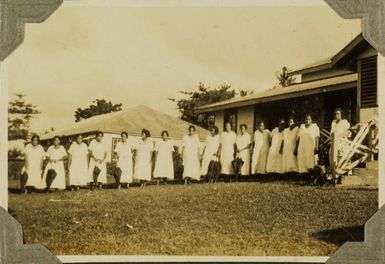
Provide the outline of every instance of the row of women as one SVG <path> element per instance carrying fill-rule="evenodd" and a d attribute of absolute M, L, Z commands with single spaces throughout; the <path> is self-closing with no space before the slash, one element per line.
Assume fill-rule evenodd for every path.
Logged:
<path fill-rule="evenodd" d="M 66 189 L 65 172 L 65 165 L 64 161 L 68 159 L 69 185 L 77 190 L 82 186 L 89 184 L 93 185 L 96 184 L 100 189 L 103 184 L 107 183 L 107 168 L 106 161 L 108 148 L 103 139 L 104 135 L 103 132 L 97 132 L 96 136 L 88 146 L 83 141 L 82 135 L 77 135 L 76 141 L 72 143 L 68 151 L 62 146 L 60 137 L 56 136 L 53 141 L 53 145 L 45 152 L 37 135 L 32 136 L 31 144 L 27 145 L 25 149 L 25 165 L 22 173 L 27 173 L 26 191 L 30 191 L 32 187 L 39 189 L 44 189 L 48 188 L 57 189 Z M 144 186 L 146 181 L 150 181 L 153 173 L 155 178 L 173 178 L 174 174 L 173 159 L 172 155 L 174 150 L 173 144 L 168 139 L 169 134 L 166 130 L 162 132 L 162 140 L 157 143 L 155 149 L 153 143 L 150 139 L 150 132 L 143 128 L 141 140 L 135 145 L 128 141 L 128 133 L 124 132 L 121 133 L 121 141 L 116 144 L 114 151 L 114 159 L 116 162 L 116 168 L 120 168 L 119 183 L 126 183 L 127 188 L 136 178 Z M 49 187 L 46 183 L 47 175 L 50 170 L 54 170 L 56 175 Z M 156 153 L 155 169 L 153 171 L 154 153 Z M 98 171 L 97 179 L 95 182 L 95 167 Z M 48 162 L 43 170 L 43 166 L 45 158 Z"/>
<path fill-rule="evenodd" d="M 293 172 L 306 173 L 316 165 L 317 161 L 318 142 L 320 134 L 319 127 L 312 120 L 311 115 L 306 115 L 304 123 L 298 127 L 293 118 L 289 118 L 287 127 L 285 121 L 281 120 L 276 128 L 271 131 L 265 128 L 264 123 L 260 121 L 252 139 L 245 124 L 240 124 L 240 132 L 237 136 L 232 130 L 230 123 L 226 123 L 225 130 L 220 135 L 217 127 L 212 127 L 202 152 L 200 150 L 200 140 L 196 134 L 194 125 L 189 127 L 188 134 L 184 136 L 181 154 L 183 161 L 183 176 L 186 184 L 207 175 L 211 161 L 220 161 L 220 174 L 230 176 L 235 174 L 233 163 L 234 159 L 242 160 L 242 165 L 237 173 L 244 176 L 252 174 L 281 173 Z M 55 137 L 52 146 L 45 152 L 40 144 L 38 136 L 33 136 L 31 144 L 26 145 L 24 170 L 28 175 L 26 186 L 38 188 L 46 188 L 45 179 L 49 170 L 53 169 L 58 173 L 50 187 L 57 189 L 65 189 L 65 174 L 64 161 L 68 158 L 69 184 L 76 188 L 94 182 L 100 186 L 107 182 L 107 170 L 106 166 L 107 148 L 104 142 L 102 132 L 98 132 L 88 147 L 83 141 L 82 135 L 78 135 L 67 152 L 60 142 L 60 137 Z M 121 138 L 114 150 L 114 158 L 116 162 L 116 167 L 120 170 L 119 183 L 126 183 L 127 188 L 134 179 L 140 181 L 142 186 L 153 178 L 173 180 L 175 167 L 173 159 L 174 147 L 166 130 L 161 133 L 162 139 L 154 145 L 149 131 L 143 128 L 141 140 L 135 144 L 129 142 L 127 132 L 121 132 Z M 344 133 L 350 126 L 347 120 L 341 118 L 341 110 L 337 109 L 335 113 L 335 119 L 332 124 L 332 132 L 338 135 Z M 99 172 L 96 183 L 93 176 L 96 166 Z M 46 157 L 48 163 L 43 172 L 43 161 Z"/>

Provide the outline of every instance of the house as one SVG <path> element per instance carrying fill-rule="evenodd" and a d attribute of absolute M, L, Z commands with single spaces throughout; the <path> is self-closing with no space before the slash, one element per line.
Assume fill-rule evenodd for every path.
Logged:
<path fill-rule="evenodd" d="M 338 107 L 343 109 L 344 117 L 352 124 L 369 119 L 378 112 L 377 87 L 377 74 L 378 52 L 360 34 L 336 54 L 331 57 L 296 70 L 289 72 L 289 76 L 298 76 L 301 81 L 286 87 L 272 89 L 229 100 L 202 106 L 195 109 L 196 113 L 211 115 L 215 121 L 215 125 L 222 129 L 225 123 L 230 122 L 235 129 L 242 123 L 246 124 L 250 131 L 256 129 L 256 124 L 260 121 L 264 121 L 266 127 L 272 129 L 277 126 L 279 119 L 294 116 L 298 123 L 302 123 L 306 113 L 312 114 L 313 120 L 323 129 L 330 130 L 334 109 Z"/>
<path fill-rule="evenodd" d="M 108 146 L 109 150 L 107 154 L 107 160 L 111 161 L 111 154 L 116 144 L 120 139 L 121 132 L 126 131 L 129 135 L 128 140 L 135 143 L 140 139 L 142 129 L 145 128 L 151 132 L 151 138 L 154 142 L 161 140 L 161 131 L 166 130 L 169 132 L 170 138 L 174 145 L 180 147 L 183 136 L 187 134 L 188 128 L 191 124 L 180 119 L 161 112 L 157 111 L 146 106 L 137 106 L 126 110 L 97 116 L 75 123 L 67 128 L 60 131 L 55 131 L 41 136 L 42 145 L 47 148 L 51 144 L 54 137 L 61 136 L 63 145 L 67 150 L 77 134 L 82 134 L 88 142 L 95 137 L 97 131 L 102 131 L 104 134 L 104 139 Z M 201 127 L 196 126 L 196 133 L 202 141 L 206 138 L 209 132 Z"/>

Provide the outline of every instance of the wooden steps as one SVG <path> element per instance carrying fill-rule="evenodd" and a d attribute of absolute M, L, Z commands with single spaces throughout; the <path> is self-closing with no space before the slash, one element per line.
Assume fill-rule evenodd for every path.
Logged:
<path fill-rule="evenodd" d="M 366 163 L 364 168 L 357 168 L 357 167 L 353 169 L 353 175 L 351 176 L 342 176 L 341 183 L 342 186 L 363 186 L 378 187 L 378 161 L 371 161 Z"/>

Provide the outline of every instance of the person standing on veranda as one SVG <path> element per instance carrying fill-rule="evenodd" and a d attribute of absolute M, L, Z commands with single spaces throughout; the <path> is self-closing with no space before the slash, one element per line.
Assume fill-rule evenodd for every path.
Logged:
<path fill-rule="evenodd" d="M 283 143 L 283 158 L 282 156 L 283 162 L 283 171 L 286 173 L 293 173 L 298 172 L 298 162 L 295 151 L 296 151 L 297 141 L 298 130 L 299 130 L 298 126 L 296 126 L 295 121 L 293 117 L 289 117 L 288 123 L 289 127 L 284 130 L 283 134 L 284 138 Z"/>
<path fill-rule="evenodd" d="M 134 175 L 134 179 L 139 180 L 141 188 L 145 188 L 147 181 L 151 181 L 152 175 L 152 167 L 153 157 L 154 145 L 150 138 L 151 134 L 149 130 L 143 129 L 141 133 L 141 137 L 140 141 L 136 144 L 135 148 L 135 156 Z"/>
<path fill-rule="evenodd" d="M 213 159 L 217 158 L 217 156 L 219 145 L 219 134 L 218 136 L 219 131 L 218 127 L 215 126 L 210 128 L 210 134 L 207 138 L 205 144 L 202 154 L 201 172 L 201 176 L 207 177 L 208 173 L 208 168 L 210 163 Z"/>
<path fill-rule="evenodd" d="M 252 156 L 251 172 L 253 175 L 258 174 L 266 174 L 266 166 L 268 154 L 270 146 L 271 138 L 271 134 L 269 130 L 265 129 L 264 122 L 259 122 L 258 127 L 254 134 L 254 139 L 253 137 L 254 144 Z"/>
<path fill-rule="evenodd" d="M 271 144 L 268 155 L 266 167 L 266 171 L 269 173 L 276 173 L 280 174 L 283 173 L 283 160 L 282 156 L 283 150 L 283 143 L 284 137 L 283 133 L 286 124 L 284 119 L 280 120 L 278 125 L 279 126 L 274 129 L 273 130 L 271 134 L 272 134 Z"/>
<path fill-rule="evenodd" d="M 59 136 L 55 136 L 53 140 L 53 145 L 50 146 L 47 151 L 47 155 L 48 163 L 45 169 L 42 183 L 45 188 L 48 193 L 51 188 L 55 190 L 64 190 L 66 187 L 64 160 L 66 160 L 68 156 L 67 152 L 61 144 L 61 140 Z M 56 175 L 50 186 L 46 185 L 47 174 L 49 170 L 54 170 L 56 173 Z"/>
<path fill-rule="evenodd" d="M 25 160 L 25 164 L 22 170 L 22 175 L 25 171 L 28 177 L 25 185 L 26 186 L 25 191 L 31 193 L 33 188 L 38 189 L 42 189 L 42 182 L 43 162 L 46 154 L 43 148 L 40 144 L 40 139 L 38 135 L 33 135 L 31 139 L 31 143 L 26 145 L 24 155 Z"/>
<path fill-rule="evenodd" d="M 337 108 L 334 112 L 334 120 L 332 121 L 330 134 L 334 133 L 335 139 L 334 143 L 334 147 L 336 151 L 334 153 L 330 153 L 330 161 L 336 163 L 341 157 L 343 153 L 343 147 L 344 143 L 341 139 L 350 137 L 352 133 L 348 132 L 347 132 L 350 128 L 350 124 L 346 119 L 342 119 L 342 110 L 341 108 Z"/>
<path fill-rule="evenodd" d="M 174 180 L 174 170 L 173 157 L 174 147 L 171 141 L 168 139 L 169 135 L 168 131 L 165 130 L 161 132 L 162 140 L 156 143 L 155 152 L 155 161 L 154 176 L 157 180 L 157 185 L 159 185 L 161 179 L 166 184 L 168 180 Z"/>
<path fill-rule="evenodd" d="M 251 141 L 251 137 L 250 135 L 247 131 L 247 125 L 245 124 L 241 124 L 240 127 L 240 134 L 237 136 L 236 141 L 236 157 L 242 160 L 243 164 L 239 172 L 239 175 L 244 176 L 249 176 L 250 174 L 250 155 Z"/>
<path fill-rule="evenodd" d="M 185 184 L 189 184 L 193 180 L 200 180 L 200 164 L 199 147 L 200 143 L 199 138 L 195 133 L 195 126 L 190 125 L 188 129 L 188 134 L 184 136 L 183 141 L 182 154 L 184 170 L 183 171 L 183 176 Z"/>
<path fill-rule="evenodd" d="M 223 131 L 220 137 L 219 155 L 221 167 L 221 174 L 229 178 L 232 175 L 234 175 L 234 169 L 233 171 L 232 161 L 234 160 L 236 151 L 236 134 L 232 130 L 231 124 L 228 121 L 225 125 L 225 131 Z"/>
<path fill-rule="evenodd" d="M 120 189 L 122 184 L 125 184 L 127 188 L 129 188 L 129 184 L 133 182 L 133 155 L 132 155 L 134 147 L 128 140 L 128 133 L 126 132 L 122 132 L 121 135 L 121 141 L 117 143 L 115 148 L 114 150 L 115 156 L 117 160 L 116 167 L 120 169 L 121 174 L 120 175 L 120 179 L 118 185 L 118 189 Z"/>
<path fill-rule="evenodd" d="M 298 134 L 298 163 L 299 173 L 308 173 L 308 169 L 313 169 L 316 164 L 317 164 L 317 160 L 316 156 L 318 153 L 318 148 L 320 133 L 318 125 L 312 122 L 312 117 L 309 113 L 305 117 L 305 122 L 300 126 Z"/>
<path fill-rule="evenodd" d="M 69 173 L 69 184 L 72 190 L 79 190 L 81 186 L 85 186 L 87 184 L 88 176 L 88 165 L 89 153 L 88 146 L 83 142 L 83 138 L 80 134 L 76 136 L 76 141 L 72 142 L 72 143 L 68 151 L 69 155 L 68 161 Z"/>
<path fill-rule="evenodd" d="M 107 151 L 107 147 L 104 141 L 103 136 L 104 138 L 104 133 L 99 130 L 96 134 L 96 138 L 92 140 L 89 146 L 90 161 L 89 164 L 89 180 L 91 188 L 96 184 L 99 189 L 101 189 L 103 184 L 107 184 L 107 169 L 106 165 Z M 96 166 L 100 170 L 97 178 L 97 182 L 94 183 L 94 174 Z"/>

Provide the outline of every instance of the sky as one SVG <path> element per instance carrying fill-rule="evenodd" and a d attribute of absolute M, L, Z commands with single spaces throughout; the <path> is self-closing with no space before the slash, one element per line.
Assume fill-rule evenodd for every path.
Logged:
<path fill-rule="evenodd" d="M 361 32 L 360 20 L 343 20 L 321 0 L 318 5 L 304 6 L 192 6 L 119 6 L 71 5 L 65 4 L 42 24 L 26 24 L 24 43 L 7 58 L 9 100 L 13 99 L 15 93 L 25 93 L 28 102 L 37 105 L 41 113 L 32 123 L 32 131 L 37 132 L 53 127 L 58 130 L 74 123 L 74 111 L 79 107 L 86 107 L 97 98 L 104 98 L 115 103 L 122 103 L 124 109 L 139 105 L 145 105 L 177 117 L 176 105 L 167 98 L 181 98 L 179 91 L 194 91 L 200 82 L 215 88 L 223 83 L 231 84 L 234 89 L 261 91 L 272 88 L 277 82 L 273 74 L 285 66 L 295 69 L 335 54 Z"/>

